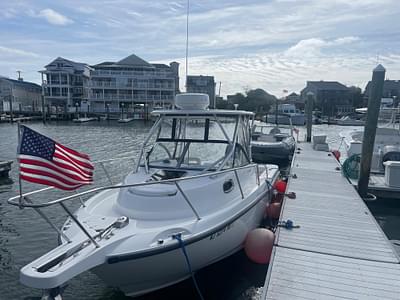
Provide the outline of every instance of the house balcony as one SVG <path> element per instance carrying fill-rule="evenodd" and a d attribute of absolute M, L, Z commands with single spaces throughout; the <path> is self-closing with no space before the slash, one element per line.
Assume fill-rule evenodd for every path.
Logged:
<path fill-rule="evenodd" d="M 126 89 L 149 89 L 154 90 L 152 89 L 159 90 L 175 90 L 175 88 L 173 84 L 147 84 L 139 83 L 125 84 L 119 83 L 97 82 L 90 82 L 88 86 L 91 88 L 105 88 Z"/>
<path fill-rule="evenodd" d="M 154 72 L 138 71 L 121 71 L 101 70 L 91 71 L 91 76 L 97 76 L 102 77 L 106 76 L 111 77 L 121 77 L 142 78 L 173 78 L 176 76 L 171 72 L 162 72 L 158 71 Z"/>
<path fill-rule="evenodd" d="M 91 101 L 130 101 L 139 102 L 158 101 L 173 101 L 175 96 L 171 95 L 119 95 L 109 95 L 95 94 L 91 94 L 93 95 L 89 95 L 88 99 Z"/>

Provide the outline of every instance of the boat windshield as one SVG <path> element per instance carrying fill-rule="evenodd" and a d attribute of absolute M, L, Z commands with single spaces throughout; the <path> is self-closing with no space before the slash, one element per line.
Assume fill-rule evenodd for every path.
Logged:
<path fill-rule="evenodd" d="M 293 130 L 292 126 L 288 125 L 283 125 L 279 124 L 279 126 L 270 124 L 262 124 L 258 123 L 253 126 L 253 130 L 252 132 L 253 136 L 256 135 L 273 135 L 280 134 L 293 135 Z"/>
<path fill-rule="evenodd" d="M 208 170 L 212 171 L 247 165 L 251 160 L 249 152 L 249 118 L 241 116 L 233 116 L 220 118 L 216 119 L 212 116 L 208 117 L 203 116 L 198 118 L 183 116 L 162 116 L 147 149 L 145 149 L 145 158 L 142 164 L 152 168 L 171 168 L 175 169 Z"/>

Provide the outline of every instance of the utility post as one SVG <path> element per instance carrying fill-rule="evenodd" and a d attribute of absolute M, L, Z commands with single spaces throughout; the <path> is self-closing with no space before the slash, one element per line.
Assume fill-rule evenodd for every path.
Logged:
<path fill-rule="evenodd" d="M 306 113 L 307 120 L 306 118 L 307 130 L 306 141 L 309 142 L 311 142 L 312 130 L 312 116 L 314 97 L 314 93 L 310 91 L 310 92 L 307 93 Z"/>
<path fill-rule="evenodd" d="M 10 121 L 12 124 L 14 120 L 13 115 L 13 89 L 11 89 L 11 94 L 9 100 L 10 116 Z"/>
<path fill-rule="evenodd" d="M 369 180 L 371 164 L 374 147 L 375 137 L 379 114 L 384 82 L 385 76 L 385 69 L 380 63 L 373 71 L 370 96 L 368 102 L 367 116 L 364 131 L 362 147 L 360 170 L 360 175 L 358 183 L 358 192 L 362 198 L 367 198 Z"/>

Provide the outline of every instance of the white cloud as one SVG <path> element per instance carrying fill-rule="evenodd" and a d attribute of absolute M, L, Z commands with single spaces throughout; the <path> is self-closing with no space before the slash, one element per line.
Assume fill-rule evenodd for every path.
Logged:
<path fill-rule="evenodd" d="M 285 50 L 285 55 L 292 56 L 313 56 L 320 55 L 322 49 L 327 48 L 341 46 L 346 44 L 350 44 L 356 42 L 360 40 L 360 38 L 352 36 L 347 36 L 349 37 L 344 37 L 338 38 L 334 40 L 326 40 L 318 38 L 314 38 L 306 39 L 300 41 L 295 45 L 291 47 L 286 51 Z"/>
<path fill-rule="evenodd" d="M 49 8 L 45 8 L 47 9 L 44 9 L 39 12 L 38 17 L 41 17 L 45 19 L 51 24 L 56 25 L 60 25 L 62 26 L 67 25 L 73 23 L 73 21 L 67 17 Z"/>
<path fill-rule="evenodd" d="M 40 56 L 34 53 L 18 49 L 1 46 L 0 47 L 0 53 L 3 55 L 15 56 L 34 57 L 38 57 Z"/>

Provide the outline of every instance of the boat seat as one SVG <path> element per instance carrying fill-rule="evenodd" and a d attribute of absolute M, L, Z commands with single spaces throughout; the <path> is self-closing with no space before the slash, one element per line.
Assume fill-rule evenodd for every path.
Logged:
<path fill-rule="evenodd" d="M 280 129 L 277 127 L 275 127 L 271 129 L 269 133 L 272 134 L 276 134 L 281 133 Z"/>
<path fill-rule="evenodd" d="M 276 142 L 276 138 L 272 135 L 264 135 L 260 136 L 257 140 L 257 141 L 268 142 Z"/>

